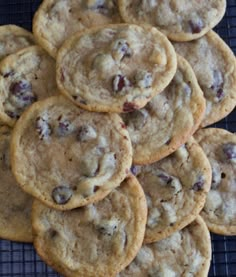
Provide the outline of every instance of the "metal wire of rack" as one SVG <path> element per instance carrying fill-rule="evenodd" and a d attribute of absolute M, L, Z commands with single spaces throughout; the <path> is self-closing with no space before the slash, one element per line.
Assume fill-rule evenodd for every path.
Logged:
<path fill-rule="evenodd" d="M 13 242 L 5 240 L 0 240 L 0 277 L 60 277 L 60 275 L 55 272 L 42 261 L 35 251 L 31 244 Z M 212 260 L 209 277 L 222 277 L 227 276 L 231 277 L 236 276 L 236 236 L 228 237 L 216 235 L 212 235 Z M 43 1 L 37 0 L 0 0 L 0 25 L 7 24 L 15 24 L 31 30 L 32 24 L 32 18 L 38 6 Z M 227 0 L 227 10 L 224 18 L 220 24 L 215 29 L 236 54 L 236 0 Z M 213 126 L 226 129 L 232 132 L 236 132 L 236 109 L 229 116 Z"/>

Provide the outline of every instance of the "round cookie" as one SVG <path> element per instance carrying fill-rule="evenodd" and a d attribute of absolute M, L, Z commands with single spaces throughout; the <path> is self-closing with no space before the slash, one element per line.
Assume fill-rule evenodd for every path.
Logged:
<path fill-rule="evenodd" d="M 205 203 L 207 194 L 210 189 L 211 179 L 211 166 L 203 151 L 193 138 L 190 138 L 186 144 L 182 146 L 171 155 L 160 161 L 150 165 L 140 166 L 135 166 L 131 169 L 136 175 L 143 188 L 147 200 L 148 208 L 148 216 L 144 243 L 149 243 L 161 240 L 169 236 L 173 233 L 183 228 L 193 221 L 202 209 Z"/>
<path fill-rule="evenodd" d="M 152 277 L 163 276 L 167 277 L 184 276 L 196 276 L 207 277 L 209 272 L 211 257 L 211 241 L 209 232 L 202 218 L 199 215 L 196 220 L 182 230 L 171 235 L 170 237 L 155 243 L 143 245 L 133 262 L 124 270 L 115 277 Z"/>
<path fill-rule="evenodd" d="M 181 43 L 174 43 L 174 47 L 179 54 L 184 56 L 191 65 L 196 75 L 197 79 L 206 99 L 206 112 L 201 125 L 203 127 L 210 125 L 220 120 L 228 115 L 234 108 L 236 104 L 236 60 L 234 55 L 230 48 L 226 44 L 215 32 L 211 31 L 208 34 L 196 41 Z"/>
<path fill-rule="evenodd" d="M 35 103 L 23 114 L 16 124 L 13 133 L 11 147 L 12 169 L 17 180 L 24 190 L 43 202 L 50 207 L 61 210 L 66 210 L 89 204 L 105 197 L 113 188 L 118 186 L 125 178 L 129 172 L 132 161 L 132 148 L 130 139 L 127 130 L 123 128 L 123 121 L 117 114 L 91 113 L 79 108 L 62 96 L 55 96 Z"/>
<path fill-rule="evenodd" d="M 5 58 L 0 64 L 0 120 L 4 123 L 13 126 L 24 110 L 34 102 L 48 97 L 56 93 L 57 87 L 56 88 L 55 67 L 55 62 L 43 49 L 38 46 L 32 46 L 23 49 L 14 54 L 12 54 Z"/>
<path fill-rule="evenodd" d="M 2 25 L 4 26 L 0 26 L 0 60 L 1 60 L 10 54 L 12 54 L 24 48 L 35 44 L 33 36 L 33 34 L 22 28 L 18 26 L 14 25 Z"/>
<path fill-rule="evenodd" d="M 137 0 L 118 0 L 121 15 L 125 22 L 130 23 L 146 23 L 156 27 L 161 31 L 168 36 L 169 39 L 176 41 L 190 41 L 201 37 L 218 24 L 223 17 L 226 9 L 226 0 L 211 0 L 207 1 L 185 0 L 160 1 L 156 0 L 149 1 Z"/>
<path fill-rule="evenodd" d="M 176 74 L 168 87 L 164 91 L 153 98 L 144 108 L 130 113 L 122 114 L 121 115 L 127 127 L 133 145 L 134 153 L 133 164 L 148 164 L 159 160 L 167 156 L 172 153 L 185 142 L 194 133 L 201 123 L 205 110 L 205 100 L 202 92 L 197 82 L 196 78 L 192 69 L 185 59 L 179 56 L 177 57 L 178 65 Z"/>
<path fill-rule="evenodd" d="M 137 180 L 134 176 L 130 176 L 125 180 L 104 199 L 94 204 L 64 212 L 53 210 L 36 201 L 33 206 L 32 219 L 34 238 L 34 245 L 38 253 L 44 261 L 66 277 L 78 276 L 85 277 L 95 277 L 114 276 L 131 262 L 136 255 L 142 244 L 145 228 L 147 212 L 145 197 L 142 189 Z"/>
<path fill-rule="evenodd" d="M 113 1 L 107 0 L 44 0 L 34 16 L 33 25 L 33 32 L 35 37 L 38 42 L 49 54 L 55 58 L 58 50 L 66 39 L 78 31 L 83 31 L 94 26 L 104 25 L 112 23 L 117 23 L 121 22 L 116 0 Z"/>
<path fill-rule="evenodd" d="M 212 168 L 212 180 L 211 189 L 208 194 L 204 208 L 201 213 L 202 216 L 211 232 L 224 235 L 236 235 L 236 186 L 235 188 L 236 180 L 236 135 L 225 130 L 216 128 L 210 128 L 206 129 L 200 129 L 195 135 L 195 137 L 203 149 L 209 160 Z"/>
<path fill-rule="evenodd" d="M 162 91 L 169 83 L 173 77 L 176 71 L 177 64 L 175 51 L 166 37 L 155 28 L 147 26 L 141 26 L 125 24 L 116 24 L 90 29 L 73 36 L 64 43 L 57 56 L 57 84 L 62 93 L 68 97 L 77 105 L 89 111 L 106 112 L 129 112 L 143 107 L 153 97 Z"/>
<path fill-rule="evenodd" d="M 5 126 L 1 126 L 0 129 L 0 191 L 0 238 L 16 241 L 27 242 L 32 242 L 33 239 L 32 236 L 31 215 L 32 199 L 29 195 L 22 191 L 16 183 L 16 181 L 11 171 L 10 160 L 10 145 L 11 129 Z"/>

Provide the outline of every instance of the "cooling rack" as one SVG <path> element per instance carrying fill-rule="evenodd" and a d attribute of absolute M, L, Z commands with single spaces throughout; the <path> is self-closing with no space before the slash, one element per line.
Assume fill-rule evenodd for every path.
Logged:
<path fill-rule="evenodd" d="M 0 240 L 0 277 L 61 277 L 43 262 L 36 253 L 32 245 L 30 244 L 16 243 L 5 240 Z M 213 248 L 211 268 L 209 273 L 209 277 L 217 276 L 221 277 L 228 276 L 232 277 L 236 275 L 236 237 L 228 237 L 216 235 L 212 235 L 212 248 Z M 32 18 L 34 13 L 41 1 L 25 0 L 0 0 L 0 25 L 7 24 L 15 24 L 31 30 L 32 22 Z M 221 23 L 217 26 L 216 30 L 236 54 L 236 0 L 227 0 L 227 11 L 225 16 Z M 228 117 L 213 126 L 226 129 L 232 132 L 236 132 L 236 110 L 234 110 Z"/>

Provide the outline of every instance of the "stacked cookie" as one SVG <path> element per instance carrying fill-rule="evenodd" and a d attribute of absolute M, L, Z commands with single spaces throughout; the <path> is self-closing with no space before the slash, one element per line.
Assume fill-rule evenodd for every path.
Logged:
<path fill-rule="evenodd" d="M 225 43 L 211 30 L 223 16 L 227 4 L 223 0 L 196 3 L 192 1 L 116 1 L 45 0 L 35 15 L 33 27 L 35 39 L 40 46 L 35 46 L 33 36 L 15 26 L 2 26 L 3 39 L 6 45 L 0 65 L 0 119 L 5 126 L 0 129 L 2 173 L 5 177 L 0 189 L 2 199 L 6 198 L 8 209 L 1 215 L 4 229 L 0 237 L 20 241 L 33 241 L 37 251 L 44 261 L 65 276 L 188 276 L 207 276 L 211 258 L 211 246 L 208 228 L 215 233 L 236 235 L 236 197 L 234 188 L 236 181 L 236 135 L 220 129 L 198 129 L 222 119 L 234 109 L 236 101 L 235 93 L 236 63 L 234 55 Z M 6 219 L 11 214 L 15 214 L 15 223 L 8 225 Z M 13 228 L 20 222 L 25 226 L 17 233 Z M 7 188 L 13 183 L 19 185 L 13 191 Z M 19 189 L 19 204 L 14 200 Z M 13 41 L 20 40 L 18 49 Z M 30 212 L 32 219 L 32 231 L 30 221 Z"/>

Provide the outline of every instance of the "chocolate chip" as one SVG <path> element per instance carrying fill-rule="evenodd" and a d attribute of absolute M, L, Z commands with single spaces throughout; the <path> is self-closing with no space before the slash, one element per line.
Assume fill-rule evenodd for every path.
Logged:
<path fill-rule="evenodd" d="M 138 107 L 135 103 L 129 102 L 125 102 L 123 106 L 123 112 L 132 112 L 137 109 L 138 109 Z"/>
<path fill-rule="evenodd" d="M 113 82 L 113 89 L 115 92 L 119 92 L 123 90 L 123 89 L 131 86 L 131 82 L 124 76 L 119 74 L 117 75 L 113 78 L 112 84 Z"/>
<path fill-rule="evenodd" d="M 118 227 L 118 223 L 117 220 L 105 220 L 100 223 L 100 224 L 96 226 L 96 228 L 99 232 L 100 233 L 103 235 L 111 236 L 116 232 Z"/>
<path fill-rule="evenodd" d="M 12 76 L 14 75 L 14 71 L 10 71 L 6 73 L 2 76 L 5 78 L 9 78 L 7 77 Z"/>
<path fill-rule="evenodd" d="M 174 179 L 172 177 L 166 174 L 162 173 L 161 173 L 157 175 L 159 178 L 168 184 L 172 182 L 171 181 Z"/>
<path fill-rule="evenodd" d="M 93 139 L 95 139 L 97 136 L 97 134 L 95 130 L 92 126 L 88 125 L 83 125 L 79 128 L 78 132 L 77 137 L 78 140 L 82 142 L 87 141 Z"/>
<path fill-rule="evenodd" d="M 115 60 L 121 60 L 126 57 L 130 57 L 132 55 L 132 51 L 130 47 L 129 46 L 128 42 L 124 39 L 120 39 L 115 41 L 112 47 L 112 55 Z"/>
<path fill-rule="evenodd" d="M 216 70 L 214 70 L 213 73 L 213 83 L 211 87 L 211 89 L 216 90 L 217 90 L 223 86 L 223 76 L 221 72 L 222 71 Z"/>
<path fill-rule="evenodd" d="M 137 167 L 133 165 L 134 166 L 131 166 L 130 170 L 133 175 L 136 176 L 138 172 Z"/>
<path fill-rule="evenodd" d="M 213 75 L 213 85 L 212 83 L 211 88 L 214 92 L 216 96 L 218 102 L 219 101 L 224 97 L 224 95 L 223 85 L 224 85 L 223 77 L 222 73 L 218 70 L 214 70 Z"/>
<path fill-rule="evenodd" d="M 228 144 L 223 145 L 223 151 L 227 160 L 231 160 L 229 161 L 236 159 L 236 144 L 232 143 L 228 143 Z"/>
<path fill-rule="evenodd" d="M 13 111 L 5 110 L 5 113 L 10 117 L 13 119 L 17 119 L 21 116 L 20 115 L 17 111 Z"/>
<path fill-rule="evenodd" d="M 71 198 L 73 194 L 73 192 L 71 188 L 64 186 L 59 186 L 55 188 L 54 188 L 52 192 L 52 198 L 56 204 L 62 205 L 68 203 Z"/>
<path fill-rule="evenodd" d="M 221 178 L 223 179 L 227 176 L 226 175 L 223 171 L 221 174 Z"/>
<path fill-rule="evenodd" d="M 63 120 L 61 119 L 58 124 L 57 131 L 57 135 L 60 136 L 65 136 L 71 133 L 72 131 L 72 127 L 71 123 L 67 120 Z"/>
<path fill-rule="evenodd" d="M 200 33 L 204 27 L 204 24 L 201 18 L 197 18 L 190 20 L 189 23 L 190 28 L 192 33 L 195 34 Z"/>
<path fill-rule="evenodd" d="M 25 91 L 32 90 L 32 86 L 31 83 L 26 80 L 20 80 L 20 81 L 12 83 L 9 89 L 12 94 L 18 95 Z"/>
<path fill-rule="evenodd" d="M 42 117 L 38 117 L 36 120 L 36 129 L 39 135 L 40 140 L 42 140 L 48 138 L 52 132 L 51 127 L 47 121 L 47 120 Z"/>
<path fill-rule="evenodd" d="M 202 180 L 200 180 L 195 183 L 194 184 L 192 188 L 194 191 L 198 191 L 203 190 L 204 185 L 204 181 Z"/>
<path fill-rule="evenodd" d="M 57 231 L 53 229 L 49 229 L 48 232 L 51 239 L 52 237 L 52 239 L 56 237 L 58 233 Z"/>
<path fill-rule="evenodd" d="M 37 101 L 37 96 L 34 95 L 32 90 L 32 86 L 31 83 L 26 80 L 22 80 L 12 83 L 9 89 L 10 91 L 9 100 L 12 104 L 13 105 L 18 108 L 23 108 L 28 106 Z"/>
<path fill-rule="evenodd" d="M 133 125 L 133 126 L 136 130 L 140 130 L 146 124 L 148 116 L 148 112 L 144 109 L 140 109 L 142 110 L 136 110 L 132 112 L 131 112 L 124 117 L 125 123 L 130 126 Z"/>

